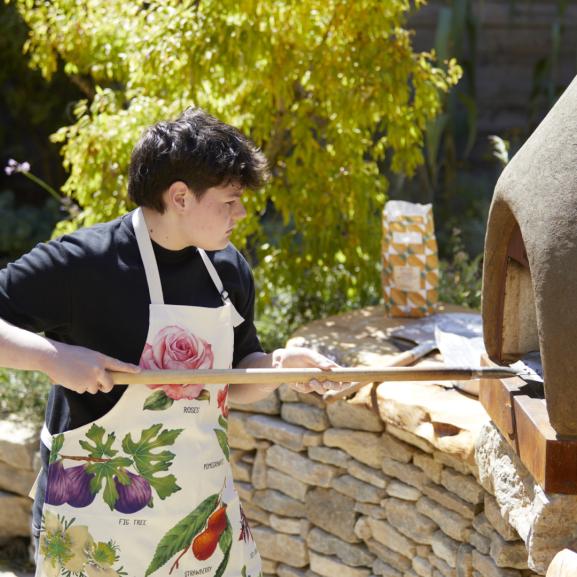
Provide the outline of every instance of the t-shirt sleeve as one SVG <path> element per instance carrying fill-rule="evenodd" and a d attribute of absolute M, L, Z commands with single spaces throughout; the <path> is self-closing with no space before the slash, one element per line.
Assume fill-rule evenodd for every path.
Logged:
<path fill-rule="evenodd" d="M 56 240 L 37 245 L 34 249 L 0 271 L 0 318 L 18 327 L 34 332 L 63 332 L 70 324 L 70 279 L 68 258 L 60 242 Z"/>
<path fill-rule="evenodd" d="M 259 340 L 254 322 L 255 287 L 253 275 L 247 262 L 239 253 L 239 271 L 241 278 L 241 283 L 242 289 L 235 300 L 234 304 L 240 315 L 246 320 L 234 329 L 234 344 L 233 367 L 236 367 L 240 361 L 248 355 L 255 352 L 264 352 Z"/>

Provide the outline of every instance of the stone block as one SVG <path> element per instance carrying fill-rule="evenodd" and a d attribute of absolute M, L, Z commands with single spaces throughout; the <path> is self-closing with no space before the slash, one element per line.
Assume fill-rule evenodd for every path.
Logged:
<path fill-rule="evenodd" d="M 457 556 L 457 577 L 471 577 L 473 569 L 472 566 L 472 553 L 473 549 L 469 545 L 461 544 L 458 549 Z"/>
<path fill-rule="evenodd" d="M 486 537 L 475 531 L 473 531 L 469 537 L 469 543 L 482 554 L 488 555 L 490 551 L 490 539 Z"/>
<path fill-rule="evenodd" d="M 292 517 L 306 517 L 306 510 L 303 503 L 274 490 L 268 489 L 267 490 L 255 491 L 252 502 L 264 510 L 281 516 Z"/>
<path fill-rule="evenodd" d="M 413 503 L 397 499 L 391 498 L 384 501 L 384 507 L 387 514 L 387 520 L 397 530 L 412 540 L 422 544 L 430 544 L 432 536 L 438 528 L 436 523 L 427 517 L 419 513 L 416 509 Z"/>
<path fill-rule="evenodd" d="M 281 564 L 277 564 L 276 575 L 279 577 L 306 577 L 306 573 L 304 570 L 298 569 L 287 565 Z"/>
<path fill-rule="evenodd" d="M 368 517 L 359 517 L 355 524 L 354 528 L 354 532 L 357 537 L 361 540 L 368 540 L 372 537 L 372 533 L 371 528 L 369 524 Z"/>
<path fill-rule="evenodd" d="M 512 526 L 507 523 L 502 516 L 501 511 L 494 497 L 488 494 L 485 494 L 484 505 L 484 512 L 488 521 L 504 540 L 509 541 L 516 541 L 519 539 L 519 535 Z"/>
<path fill-rule="evenodd" d="M 328 418 L 324 409 L 314 406 L 302 403 L 288 403 L 282 405 L 281 415 L 283 420 L 306 428 L 314 431 L 321 432 L 326 430 L 330 425 Z"/>
<path fill-rule="evenodd" d="M 267 465 L 287 474 L 302 482 L 313 485 L 325 487 L 330 486 L 332 480 L 338 473 L 338 469 L 330 465 L 315 462 L 310 460 L 304 456 L 279 446 L 273 446 L 267 452 L 266 461 Z"/>
<path fill-rule="evenodd" d="M 522 541 L 510 542 L 504 540 L 498 533 L 495 533 L 491 539 L 490 550 L 490 556 L 497 566 L 518 569 L 527 569 L 528 565 L 527 561 L 528 557 L 527 549 Z"/>
<path fill-rule="evenodd" d="M 270 527 L 275 530 L 279 532 L 290 534 L 300 535 L 301 531 L 301 520 L 299 519 L 287 517 L 280 517 L 276 515 L 272 514 L 270 517 Z"/>
<path fill-rule="evenodd" d="M 354 500 L 331 489 L 316 488 L 308 491 L 306 498 L 306 516 L 313 524 L 338 537 L 349 543 L 355 543 L 359 542 L 359 538 L 355 534 L 354 529 L 356 521 L 356 514 L 354 510 Z"/>
<path fill-rule="evenodd" d="M 325 445 L 342 449 L 358 461 L 375 468 L 380 468 L 385 456 L 384 450 L 380 436 L 374 433 L 331 428 L 325 431 L 323 440 Z"/>
<path fill-rule="evenodd" d="M 0 491 L 0 540 L 16 537 L 30 537 L 30 530 L 32 502 L 29 498 Z M 5 449 L 8 454 L 8 451 L 24 462 L 24 455 L 19 453 L 19 447 L 7 447 L 9 442 L 5 442 Z"/>
<path fill-rule="evenodd" d="M 408 444 L 414 446 L 427 453 L 433 453 L 434 449 L 432 445 L 425 439 L 407 430 L 388 423 L 386 429 L 387 433 Z"/>
<path fill-rule="evenodd" d="M 433 567 L 433 577 L 459 577 L 457 573 L 457 569 L 449 566 L 445 561 L 438 557 L 434 555 L 429 555 L 428 559 Z"/>
<path fill-rule="evenodd" d="M 307 565 L 309 561 L 308 551 L 305 543 L 303 539 L 297 536 L 282 533 L 278 533 L 267 527 L 256 527 L 251 530 L 259 551 L 262 557 L 289 565 L 293 567 L 303 567 Z"/>
<path fill-rule="evenodd" d="M 38 472 L 34 470 L 19 469 L 14 467 L 10 464 L 6 463 L 0 461 L 0 490 L 26 497 L 35 481 Z"/>
<path fill-rule="evenodd" d="M 447 536 L 440 530 L 433 534 L 431 544 L 434 554 L 447 563 L 451 568 L 456 568 L 457 562 L 457 554 L 459 546 L 459 543 Z"/>
<path fill-rule="evenodd" d="M 335 555 L 344 563 L 351 566 L 370 566 L 375 558 L 364 546 L 355 544 L 348 543 L 318 528 L 313 528 L 309 533 L 306 541 L 309 549 L 327 555 Z"/>
<path fill-rule="evenodd" d="M 299 398 L 299 402 L 325 410 L 326 404 L 320 395 L 316 393 L 312 392 L 310 393 L 297 393 Z"/>
<path fill-rule="evenodd" d="M 376 520 L 369 517 L 367 519 L 372 535 L 373 539 L 402 555 L 411 559 L 415 554 L 416 550 L 416 544 L 390 524 L 385 521 Z"/>
<path fill-rule="evenodd" d="M 6 420 L 0 421 L 0 461 L 8 464 L 12 467 L 16 469 L 35 471 L 39 470 L 35 464 L 35 455 L 38 450 L 39 444 L 39 432 L 33 425 Z"/>
<path fill-rule="evenodd" d="M 243 502 L 250 501 L 252 500 L 253 492 L 253 488 L 250 483 L 240 482 L 236 482 L 235 485 L 238 494 L 240 498 Z"/>
<path fill-rule="evenodd" d="M 354 477 L 360 480 L 371 484 L 383 490 L 387 485 L 388 479 L 380 469 L 376 469 L 363 464 L 355 460 L 349 462 L 347 468 L 347 472 Z"/>
<path fill-rule="evenodd" d="M 255 437 L 268 440 L 285 447 L 294 451 L 301 451 L 304 447 L 304 441 L 303 437 L 306 430 L 293 424 L 287 423 L 276 417 L 272 417 L 264 415 L 254 415 L 247 420 L 246 427 L 249 433 Z"/>
<path fill-rule="evenodd" d="M 252 474 L 252 467 L 251 465 L 240 460 L 231 458 L 230 461 L 233 477 L 235 481 L 246 482 L 250 482 Z"/>
<path fill-rule="evenodd" d="M 310 459 L 342 468 L 346 468 L 352 458 L 348 454 L 341 450 L 322 446 L 310 447 L 308 450 L 308 455 Z"/>
<path fill-rule="evenodd" d="M 398 552 L 393 550 L 381 543 L 374 540 L 370 540 L 366 543 L 370 552 L 376 555 L 380 559 L 397 570 L 402 573 L 408 570 L 411 566 L 411 560 Z"/>
<path fill-rule="evenodd" d="M 335 577 L 336 574 L 340 577 L 370 577 L 371 573 L 370 570 L 365 568 L 351 567 L 341 562 L 337 557 L 320 555 L 311 551 L 310 554 L 310 566 L 311 570 L 319 575 L 326 577 Z"/>
<path fill-rule="evenodd" d="M 276 570 L 278 565 L 278 561 L 273 561 L 262 557 L 261 560 L 262 567 L 262 571 L 264 575 L 272 575 L 276 574 Z"/>
<path fill-rule="evenodd" d="M 305 447 L 320 447 L 323 443 L 323 435 L 319 432 L 315 432 L 308 430 L 303 436 L 303 442 Z"/>
<path fill-rule="evenodd" d="M 255 489 L 267 489 L 267 477 L 266 456 L 266 452 L 263 450 L 257 450 L 255 460 L 252 468 L 251 483 Z"/>
<path fill-rule="evenodd" d="M 384 434 L 382 438 L 385 454 L 392 459 L 404 463 L 410 463 L 414 455 L 417 451 L 415 447 L 403 442 L 388 434 Z"/>
<path fill-rule="evenodd" d="M 473 528 L 484 537 L 491 539 L 495 531 L 493 527 L 489 522 L 484 513 L 479 513 L 473 520 Z"/>
<path fill-rule="evenodd" d="M 397 479 L 422 491 L 427 479 L 422 470 L 411 464 L 398 462 L 386 457 L 382 462 L 382 470 L 389 476 Z"/>
<path fill-rule="evenodd" d="M 448 453 L 440 452 L 434 452 L 434 459 L 441 464 L 447 467 L 449 467 L 459 472 L 464 475 L 469 475 L 471 472 L 471 466 L 462 458 L 453 455 Z"/>
<path fill-rule="evenodd" d="M 356 511 L 364 515 L 369 516 L 376 519 L 386 519 L 386 513 L 385 509 L 380 506 L 370 505 L 372 504 L 362 503 L 356 502 L 354 507 Z"/>
<path fill-rule="evenodd" d="M 441 484 L 450 492 L 454 493 L 464 500 L 475 505 L 483 503 L 485 492 L 483 488 L 479 485 L 474 477 L 470 475 L 464 475 L 448 468 L 444 468 L 441 474 Z"/>
<path fill-rule="evenodd" d="M 304 502 L 308 487 L 309 486 L 302 482 L 273 468 L 268 468 L 267 473 L 267 484 L 268 488 L 277 490 L 293 498 Z"/>
<path fill-rule="evenodd" d="M 441 474 L 443 467 L 443 465 L 434 460 L 431 456 L 424 454 L 420 453 L 416 453 L 413 458 L 413 464 L 420 468 L 424 472 L 426 476 L 434 482 L 439 484 L 441 480 Z"/>
<path fill-rule="evenodd" d="M 389 496 L 400 499 L 414 502 L 418 500 L 422 495 L 421 491 L 414 487 L 401 482 L 397 480 L 392 480 L 387 486 L 386 491 Z"/>
<path fill-rule="evenodd" d="M 235 411 L 276 415 L 280 414 L 281 403 L 277 391 L 274 391 L 263 399 L 256 402 L 244 404 L 230 402 L 231 408 Z"/>
<path fill-rule="evenodd" d="M 376 559 L 372 565 L 372 570 L 373 574 L 382 577 L 404 577 L 402 573 L 384 562 L 380 559 Z"/>
<path fill-rule="evenodd" d="M 256 448 L 256 439 L 250 434 L 246 428 L 246 422 L 251 415 L 232 411 L 229 413 L 228 424 L 228 437 L 230 447 L 234 449 L 248 450 L 252 450 Z"/>
<path fill-rule="evenodd" d="M 480 554 L 477 550 L 472 550 L 472 567 L 484 577 L 521 577 L 521 573 L 515 569 L 507 569 L 498 567 L 490 557 Z"/>
<path fill-rule="evenodd" d="M 379 416 L 364 405 L 354 403 L 344 400 L 338 400 L 332 403 L 328 403 L 326 406 L 327 415 L 332 426 L 336 428 L 341 428 L 374 432 L 379 432 L 384 429 L 384 425 Z"/>
<path fill-rule="evenodd" d="M 412 567 L 415 573 L 421 577 L 432 577 L 433 567 L 429 560 L 422 557 L 417 556 L 412 559 Z"/>
<path fill-rule="evenodd" d="M 298 393 L 287 384 L 285 382 L 279 386 L 278 391 L 279 397 L 282 402 L 298 402 L 299 398 Z"/>
<path fill-rule="evenodd" d="M 251 502 L 243 502 L 242 507 L 245 514 L 248 519 L 255 522 L 263 524 L 268 526 L 270 523 L 270 515 L 268 512 L 256 505 Z"/>
<path fill-rule="evenodd" d="M 456 495 L 447 491 L 444 487 L 433 483 L 428 483 L 423 489 L 423 493 L 432 500 L 449 509 L 468 519 L 473 520 L 476 514 L 482 510 L 482 506 L 478 504 L 475 505 L 462 499 Z"/>
<path fill-rule="evenodd" d="M 385 494 L 385 491 L 349 475 L 342 475 L 342 476 L 332 479 L 330 486 L 339 492 L 352 498 L 359 502 L 378 504 L 380 503 Z"/>
<path fill-rule="evenodd" d="M 450 537 L 458 541 L 466 542 L 471 532 L 471 520 L 463 517 L 457 513 L 441 506 L 441 505 L 427 497 L 422 497 L 417 503 L 416 509 L 421 513 L 436 523 L 443 532 Z"/>

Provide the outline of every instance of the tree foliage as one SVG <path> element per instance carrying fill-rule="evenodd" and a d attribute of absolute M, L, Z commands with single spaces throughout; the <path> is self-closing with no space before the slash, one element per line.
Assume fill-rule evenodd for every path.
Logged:
<path fill-rule="evenodd" d="M 143 128 L 158 120 L 174 117 L 191 104 L 201 107 L 244 131 L 262 148 L 269 160 L 274 177 L 265 189 L 247 196 L 248 218 L 241 223 L 233 240 L 258 258 L 263 304 L 282 286 L 305 299 L 310 311 L 322 303 L 360 303 L 379 293 L 380 214 L 387 193 L 386 169 L 410 175 L 423 161 L 422 149 L 426 128 L 439 112 L 443 95 L 458 81 L 461 71 L 455 61 L 437 62 L 434 53 L 416 53 L 412 47 L 412 33 L 405 28 L 408 11 L 419 8 L 425 0 L 300 0 L 153 0 L 139 3 L 132 0 L 13 0 L 31 29 L 27 45 L 32 65 L 49 78 L 63 61 L 65 71 L 87 96 L 75 107 L 76 122 L 57 131 L 52 138 L 62 144 L 63 161 L 70 174 L 63 190 L 84 208 L 75 221 L 62 223 L 55 233 L 113 218 L 131 208 L 126 195 L 126 175 L 130 152 Z"/>

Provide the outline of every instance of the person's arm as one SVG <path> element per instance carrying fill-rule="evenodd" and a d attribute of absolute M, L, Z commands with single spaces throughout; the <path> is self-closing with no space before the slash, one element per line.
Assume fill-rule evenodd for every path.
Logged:
<path fill-rule="evenodd" d="M 277 349 L 271 353 L 255 352 L 248 355 L 238 363 L 237 368 L 266 368 L 270 369 L 283 368 L 318 368 L 329 371 L 333 368 L 338 368 L 337 364 L 320 354 L 310 349 L 298 347 Z M 234 384 L 229 389 L 229 396 L 232 401 L 241 404 L 254 402 L 263 399 L 277 388 L 279 384 Z M 320 383 L 314 379 L 307 383 L 289 383 L 289 385 L 297 391 L 303 393 L 314 391 L 321 393 L 335 387 L 335 382 Z"/>
<path fill-rule="evenodd" d="M 117 360 L 87 348 L 65 344 L 17 327 L 0 318 L 0 366 L 13 369 L 41 371 L 48 375 L 52 381 L 78 393 L 88 392 L 94 394 L 100 391 L 109 393 L 114 385 L 106 370 L 111 370 L 135 373 L 141 369 L 137 366 Z"/>

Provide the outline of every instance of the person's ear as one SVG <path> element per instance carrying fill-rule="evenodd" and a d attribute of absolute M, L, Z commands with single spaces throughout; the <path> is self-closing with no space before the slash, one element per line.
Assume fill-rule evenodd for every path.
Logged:
<path fill-rule="evenodd" d="M 186 209 L 190 195 L 190 190 L 186 184 L 182 181 L 176 181 L 171 184 L 167 191 L 166 196 L 167 206 L 180 212 Z"/>

